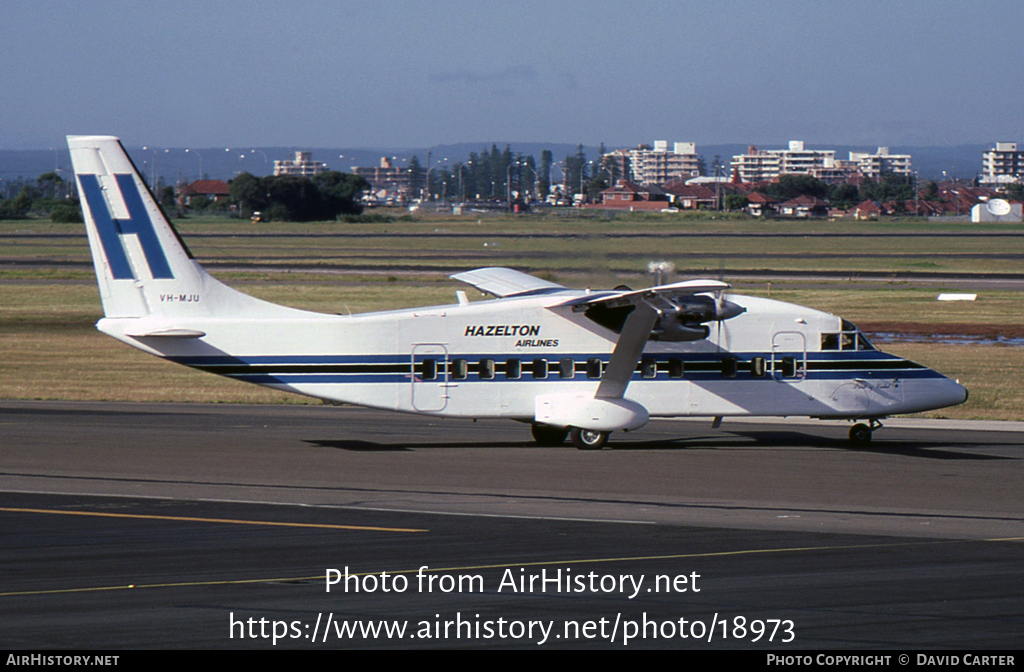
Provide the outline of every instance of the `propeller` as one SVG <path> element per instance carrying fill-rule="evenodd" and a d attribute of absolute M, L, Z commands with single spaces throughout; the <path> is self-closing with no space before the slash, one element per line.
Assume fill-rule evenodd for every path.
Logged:
<path fill-rule="evenodd" d="M 730 319 L 745 312 L 745 308 L 724 298 L 723 291 L 719 289 L 713 296 L 697 295 L 682 297 L 675 297 L 671 300 L 665 299 L 649 303 L 658 312 L 659 320 L 652 333 L 655 340 L 672 341 L 688 341 L 706 339 L 710 334 L 710 329 L 706 323 L 717 322 L 720 336 L 721 320 Z"/>

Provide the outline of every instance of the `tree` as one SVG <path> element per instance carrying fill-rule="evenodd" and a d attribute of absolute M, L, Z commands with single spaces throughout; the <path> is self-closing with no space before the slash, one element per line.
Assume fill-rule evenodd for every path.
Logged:
<path fill-rule="evenodd" d="M 28 185 L 24 185 L 16 197 L 0 201 L 0 219 L 20 219 L 25 217 L 31 209 L 33 200 L 32 191 Z"/>
<path fill-rule="evenodd" d="M 865 180 L 861 183 L 860 191 L 863 198 L 881 203 L 890 202 L 900 202 L 914 199 L 914 191 L 912 181 L 914 176 L 884 172 L 879 181 Z"/>
<path fill-rule="evenodd" d="M 43 198 L 53 199 L 57 198 L 64 182 L 60 175 L 55 172 L 48 172 L 39 176 L 36 182 L 41 192 Z"/>
<path fill-rule="evenodd" d="M 551 170 L 553 163 L 553 153 L 549 150 L 543 150 L 541 153 L 541 161 L 540 170 L 538 175 L 539 181 L 539 193 L 542 200 L 546 200 L 550 193 L 551 181 Z"/>
<path fill-rule="evenodd" d="M 565 157 L 565 164 L 567 173 L 568 193 L 575 193 L 585 181 L 587 177 L 586 164 L 586 156 L 582 144 L 579 144 L 576 155 Z"/>
<path fill-rule="evenodd" d="M 727 210 L 744 210 L 749 204 L 749 199 L 747 196 L 740 194 L 726 194 L 724 201 L 724 205 Z"/>
<path fill-rule="evenodd" d="M 261 184 L 261 180 L 248 172 L 244 172 L 231 181 L 229 188 L 229 196 L 233 203 L 238 205 L 240 215 L 247 218 L 255 211 L 264 211 L 269 203 L 267 196 L 267 189 L 265 185 Z"/>
<path fill-rule="evenodd" d="M 862 202 L 860 192 L 856 185 L 845 183 L 840 183 L 831 187 L 828 196 L 828 200 L 831 205 L 838 208 L 847 209 L 853 207 Z"/>
<path fill-rule="evenodd" d="M 164 208 L 172 208 L 175 204 L 175 193 L 174 188 L 168 185 L 161 188 L 159 194 L 159 203 Z"/>
<path fill-rule="evenodd" d="M 809 175 L 791 174 L 783 174 L 778 181 L 757 190 L 779 201 L 787 201 L 802 195 L 823 199 L 827 196 L 829 188 L 828 184 Z"/>
<path fill-rule="evenodd" d="M 55 223 L 82 223 L 83 221 L 80 204 L 77 200 L 72 200 L 57 204 L 53 209 L 51 213 L 51 221 Z"/>
<path fill-rule="evenodd" d="M 341 214 L 358 214 L 362 212 L 361 198 L 363 191 L 369 188 L 369 183 L 363 178 L 356 175 L 337 171 L 329 171 L 315 176 L 312 181 L 318 192 L 325 219 L 334 219 Z"/>
<path fill-rule="evenodd" d="M 418 156 L 414 155 L 408 162 L 409 185 L 411 194 L 416 197 L 420 197 L 424 184 L 425 172 L 419 161 Z"/>

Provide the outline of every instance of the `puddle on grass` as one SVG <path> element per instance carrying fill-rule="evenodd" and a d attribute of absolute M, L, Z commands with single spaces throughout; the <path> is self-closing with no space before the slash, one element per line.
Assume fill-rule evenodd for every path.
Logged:
<path fill-rule="evenodd" d="M 902 342 L 909 343 L 937 343 L 955 345 L 998 345 L 1018 347 L 1024 347 L 1024 338 L 1014 337 L 960 334 L 932 334 L 885 332 L 868 332 L 867 336 L 871 342 L 886 343 Z"/>

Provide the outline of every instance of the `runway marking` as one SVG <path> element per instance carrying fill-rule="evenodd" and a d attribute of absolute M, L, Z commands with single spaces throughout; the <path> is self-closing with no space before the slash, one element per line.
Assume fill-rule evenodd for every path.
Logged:
<path fill-rule="evenodd" d="M 404 532 L 409 533 L 430 531 L 423 529 L 397 528 L 345 525 L 246 520 L 156 515 L 77 511 L 23 508 L 14 508 L 0 507 L 0 512 L 51 514 L 136 519 L 160 520 L 182 522 L 198 522 L 245 525 L 348 530 L 369 531 Z"/>
<path fill-rule="evenodd" d="M 796 552 L 878 548 L 891 548 L 913 546 L 985 542 L 1024 542 L 1024 537 L 1010 537 L 975 540 L 948 540 L 828 546 L 797 547 L 772 549 L 753 549 L 699 553 L 565 560 L 552 560 L 528 562 L 514 562 L 484 565 L 474 565 L 457 567 L 429 568 L 422 573 L 454 572 L 474 570 L 543 566 L 685 559 Z M 292 577 L 145 584 L 136 584 L 45 590 L 6 592 L 0 592 L 0 597 L 26 596 L 178 587 L 200 587 L 238 585 L 261 583 L 281 583 L 326 580 L 326 575 Z M 420 568 L 388 571 L 388 574 L 411 574 L 419 572 Z M 350 576 L 380 575 L 381 571 L 349 573 Z"/>

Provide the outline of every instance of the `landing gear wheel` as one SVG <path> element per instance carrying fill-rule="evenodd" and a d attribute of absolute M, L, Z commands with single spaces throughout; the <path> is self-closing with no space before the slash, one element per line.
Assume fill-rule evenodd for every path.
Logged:
<path fill-rule="evenodd" d="M 610 432 L 605 432 L 578 428 L 571 429 L 571 441 L 576 448 L 582 450 L 601 450 L 607 443 Z"/>
<path fill-rule="evenodd" d="M 862 423 L 857 423 L 849 430 L 849 439 L 851 443 L 863 445 L 871 442 L 873 430 L 869 425 Z"/>
<path fill-rule="evenodd" d="M 534 423 L 531 428 L 532 434 L 535 441 L 538 445 L 546 447 L 553 447 L 563 445 L 569 433 L 569 429 L 564 427 L 557 427 L 549 425 L 538 424 Z"/>

